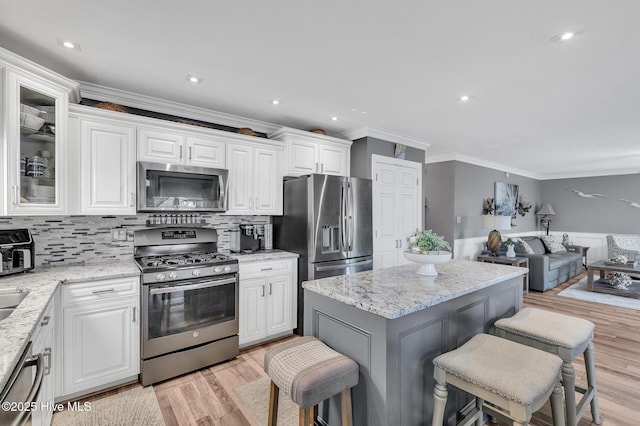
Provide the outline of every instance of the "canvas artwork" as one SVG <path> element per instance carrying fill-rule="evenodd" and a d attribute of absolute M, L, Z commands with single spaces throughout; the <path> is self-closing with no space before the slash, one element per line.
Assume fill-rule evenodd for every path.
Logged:
<path fill-rule="evenodd" d="M 494 191 L 494 195 L 496 215 L 505 216 L 512 216 L 517 209 L 519 187 L 515 184 L 500 182 L 495 182 Z"/>

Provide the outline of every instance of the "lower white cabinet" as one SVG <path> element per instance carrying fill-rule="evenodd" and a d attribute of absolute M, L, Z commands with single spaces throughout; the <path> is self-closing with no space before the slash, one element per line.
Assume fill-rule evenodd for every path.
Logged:
<path fill-rule="evenodd" d="M 76 396 L 95 391 L 131 379 L 139 374 L 140 356 L 139 277 L 124 277 L 112 279 L 66 284 L 61 288 L 62 352 L 62 393 L 64 397 Z"/>
<path fill-rule="evenodd" d="M 240 280 L 239 305 L 239 340 L 240 346 L 246 346 L 290 333 L 296 327 L 297 291 L 297 258 L 292 258 L 246 263 L 240 262 L 239 267 Z"/>
<path fill-rule="evenodd" d="M 54 348 L 54 315 L 55 311 L 53 301 L 51 301 L 47 307 L 31 338 L 33 343 L 32 350 L 32 354 L 42 354 L 44 357 L 44 373 L 41 387 L 37 399 L 35 400 L 36 406 L 31 415 L 31 424 L 34 426 L 46 426 L 50 425 L 53 413 L 54 387 L 56 370 L 53 363 L 54 359 L 57 355 L 57 351 Z"/>

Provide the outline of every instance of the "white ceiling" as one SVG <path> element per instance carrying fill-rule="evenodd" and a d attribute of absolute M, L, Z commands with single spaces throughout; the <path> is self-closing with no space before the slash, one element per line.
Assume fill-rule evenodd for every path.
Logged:
<path fill-rule="evenodd" d="M 182 0 L 178 1 L 138 0 L 0 0 L 0 45 L 64 75 L 69 78 L 300 129 L 324 128 L 331 136 L 364 128 L 401 135 L 431 144 L 427 151 L 428 160 L 460 159 L 542 179 L 577 176 L 640 172 L 640 1 L 634 0 L 450 0 L 431 1 L 333 0 Z M 581 33 L 565 44 L 549 41 L 553 36 L 568 30 Z M 60 47 L 57 38 L 80 43 L 81 52 Z M 185 82 L 187 73 L 205 78 L 198 86 Z M 463 94 L 472 94 L 471 102 L 463 103 L 456 99 Z M 275 97 L 282 102 L 277 107 L 270 103 Z"/>

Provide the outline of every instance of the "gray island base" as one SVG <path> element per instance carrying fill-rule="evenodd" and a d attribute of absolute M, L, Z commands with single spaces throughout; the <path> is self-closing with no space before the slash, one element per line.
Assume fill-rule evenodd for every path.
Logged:
<path fill-rule="evenodd" d="M 432 360 L 440 354 L 457 348 L 477 333 L 493 333 L 493 323 L 500 318 L 511 316 L 522 308 L 522 276 L 528 269 L 494 264 L 456 260 L 437 266 L 439 274 L 435 280 L 415 274 L 416 265 L 408 265 L 304 282 L 304 334 L 316 336 L 331 347 L 356 361 L 360 367 L 360 382 L 352 391 L 354 425 L 431 425 L 434 385 Z M 457 412 L 471 401 L 469 395 L 450 387 L 446 417 L 448 424 L 454 424 Z M 321 405 L 319 411 L 320 422 L 331 425 L 340 423 L 339 398 L 335 398 Z"/>

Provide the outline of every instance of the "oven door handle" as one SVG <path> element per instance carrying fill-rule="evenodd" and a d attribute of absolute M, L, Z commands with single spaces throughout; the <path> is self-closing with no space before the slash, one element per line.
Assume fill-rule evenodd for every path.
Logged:
<path fill-rule="evenodd" d="M 222 285 L 233 284 L 237 283 L 235 278 L 227 278 L 229 279 L 213 280 L 201 283 L 188 285 L 182 285 L 170 287 L 152 288 L 149 291 L 150 294 L 162 294 L 176 292 L 180 292 L 192 290 L 202 289 Z"/>

